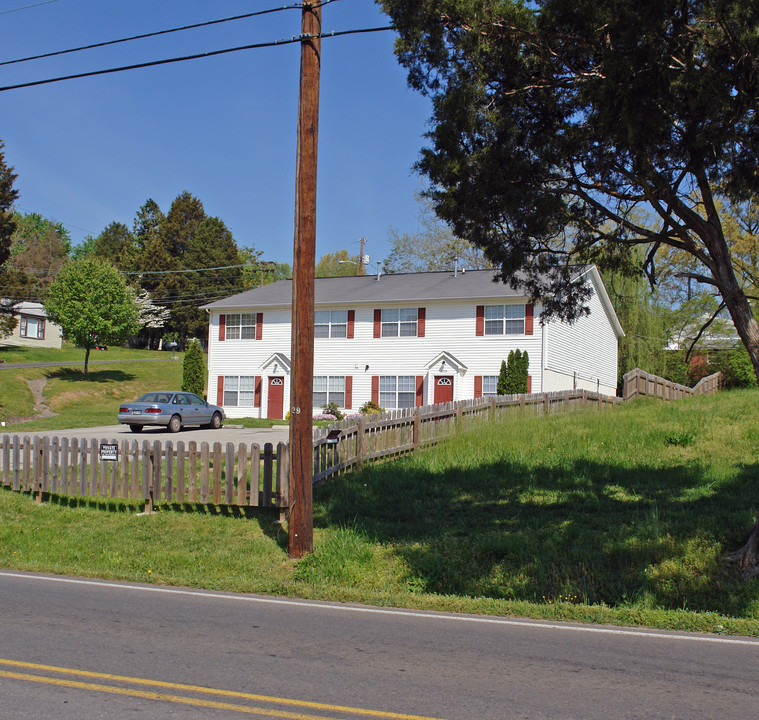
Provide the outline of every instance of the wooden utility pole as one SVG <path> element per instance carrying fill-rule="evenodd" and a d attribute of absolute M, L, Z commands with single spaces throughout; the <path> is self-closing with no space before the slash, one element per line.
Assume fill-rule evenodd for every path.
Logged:
<path fill-rule="evenodd" d="M 366 240 L 362 237 L 360 240 L 360 250 L 358 266 L 358 274 L 359 276 L 363 274 L 364 252 L 364 248 Z"/>
<path fill-rule="evenodd" d="M 314 310 L 314 283 L 316 220 L 316 195 L 320 60 L 321 5 L 304 2 L 302 12 L 301 54 L 296 177 L 294 252 L 293 264 L 290 429 L 288 549 L 290 558 L 299 558 L 313 550 L 313 503 L 312 486 L 313 464 L 313 418 Z"/>

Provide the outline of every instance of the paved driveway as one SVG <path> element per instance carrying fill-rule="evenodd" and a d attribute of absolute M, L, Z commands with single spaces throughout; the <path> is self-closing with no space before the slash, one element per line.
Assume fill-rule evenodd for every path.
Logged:
<path fill-rule="evenodd" d="M 38 436 L 96 439 L 107 441 L 130 439 L 156 441 L 164 442 L 170 439 L 174 444 L 181 439 L 186 444 L 190 441 L 214 443 L 257 443 L 262 446 L 266 443 L 271 443 L 276 447 L 277 442 L 288 442 L 289 426 L 283 425 L 267 428 L 246 428 L 230 423 L 217 430 L 201 429 L 194 427 L 184 428 L 177 433 L 170 433 L 164 428 L 147 428 L 141 433 L 132 433 L 126 425 L 119 424 L 106 426 L 63 430 L 20 432 L 21 426 L 16 426 L 20 430 L 4 428 L 0 434 Z"/>

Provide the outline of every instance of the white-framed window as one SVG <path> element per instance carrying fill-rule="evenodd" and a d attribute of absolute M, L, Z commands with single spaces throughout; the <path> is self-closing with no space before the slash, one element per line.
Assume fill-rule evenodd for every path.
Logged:
<path fill-rule="evenodd" d="M 390 409 L 402 409 L 415 407 L 416 391 L 416 380 L 415 376 L 380 376 L 379 385 L 379 403 L 383 408 Z"/>
<path fill-rule="evenodd" d="M 482 394 L 484 397 L 493 396 L 497 396 L 497 391 L 498 375 L 494 376 L 483 376 L 482 381 Z"/>
<path fill-rule="evenodd" d="M 314 338 L 347 338 L 348 316 L 348 310 L 315 311 Z"/>
<path fill-rule="evenodd" d="M 22 315 L 20 319 L 19 328 L 19 333 L 21 337 L 39 339 L 44 339 L 45 335 L 45 319 L 32 316 L 24 316 Z"/>
<path fill-rule="evenodd" d="M 315 376 L 313 380 L 313 408 L 321 408 L 328 403 L 335 402 L 340 408 L 345 407 L 345 376 Z"/>
<path fill-rule="evenodd" d="M 224 376 L 223 406 L 255 407 L 255 376 Z"/>
<path fill-rule="evenodd" d="M 225 326 L 226 324 L 225 335 L 226 339 L 230 340 L 235 339 L 256 339 L 256 313 L 233 313 L 226 315 Z"/>
<path fill-rule="evenodd" d="M 417 336 L 418 308 L 389 308 L 381 310 L 381 337 L 412 337 Z"/>
<path fill-rule="evenodd" d="M 484 307 L 485 335 L 508 334 L 524 334 L 525 330 L 525 305 L 508 304 L 510 305 L 488 305 Z"/>

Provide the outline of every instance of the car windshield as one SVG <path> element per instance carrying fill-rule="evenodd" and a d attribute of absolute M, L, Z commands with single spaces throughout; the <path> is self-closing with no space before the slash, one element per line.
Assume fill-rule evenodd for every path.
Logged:
<path fill-rule="evenodd" d="M 142 396 L 136 402 L 153 403 L 166 403 L 170 402 L 173 393 L 159 392 L 150 392 L 152 393 L 147 393 Z"/>

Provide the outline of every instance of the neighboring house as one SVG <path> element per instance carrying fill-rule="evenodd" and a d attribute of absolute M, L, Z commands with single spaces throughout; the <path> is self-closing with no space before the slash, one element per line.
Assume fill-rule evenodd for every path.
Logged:
<path fill-rule="evenodd" d="M 387 410 L 494 395 L 501 364 L 513 349 L 529 352 L 529 392 L 585 388 L 611 395 L 616 394 L 618 338 L 624 335 L 595 266 L 577 269 L 594 290 L 589 302 L 590 314 L 571 325 L 555 321 L 540 323 L 540 309 L 506 284 L 493 282 L 492 270 L 317 278 L 315 282 L 315 320 L 314 413 L 330 401 L 350 413 L 371 399 Z M 284 280 L 205 305 L 210 315 L 208 351 L 208 398 L 223 406 L 229 417 L 283 418 L 289 405 L 291 359 L 291 280 Z"/>
<path fill-rule="evenodd" d="M 61 328 L 48 320 L 42 304 L 33 302 L 20 302 L 13 305 L 18 322 L 16 327 L 10 335 L 0 339 L 0 345 L 58 348 L 62 348 L 62 335 Z"/>

